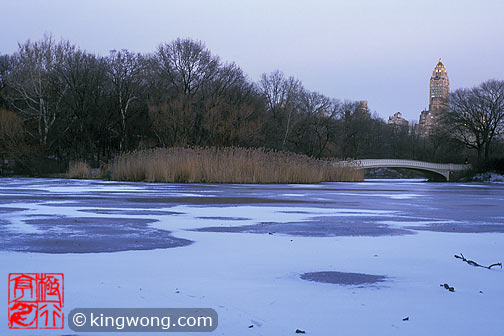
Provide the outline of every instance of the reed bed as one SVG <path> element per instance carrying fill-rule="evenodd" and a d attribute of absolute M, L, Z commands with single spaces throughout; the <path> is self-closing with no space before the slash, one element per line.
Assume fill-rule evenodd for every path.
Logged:
<path fill-rule="evenodd" d="M 227 148 L 188 148 L 175 147 L 147 150 L 141 150 L 122 154 L 116 157 L 111 164 L 111 176 L 112 180 L 133 181 L 192 183 L 236 183 L 259 184 L 288 183 L 317 183 L 327 181 L 361 181 L 363 177 L 362 171 L 351 167 L 343 167 L 334 165 L 331 161 L 319 160 L 303 155 L 260 149 L 253 149 L 233 147 Z"/>
<path fill-rule="evenodd" d="M 69 167 L 66 175 L 68 178 L 85 179 L 93 178 L 91 168 L 89 164 L 83 161 L 72 161 L 69 163 Z"/>

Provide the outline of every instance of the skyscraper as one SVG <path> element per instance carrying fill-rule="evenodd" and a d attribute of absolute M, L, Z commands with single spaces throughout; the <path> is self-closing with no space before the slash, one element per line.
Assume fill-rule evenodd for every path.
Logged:
<path fill-rule="evenodd" d="M 440 59 L 435 68 L 431 77 L 430 82 L 430 88 L 429 111 L 432 111 L 447 108 L 449 104 L 449 81 L 445 66 Z"/>
<path fill-rule="evenodd" d="M 420 116 L 419 123 L 417 127 L 417 134 L 421 136 L 427 136 L 432 134 L 433 130 L 439 123 L 444 116 L 446 116 L 449 111 L 449 81 L 445 66 L 440 59 L 435 67 L 430 79 L 429 102 L 429 109 L 426 111 L 422 111 Z"/>

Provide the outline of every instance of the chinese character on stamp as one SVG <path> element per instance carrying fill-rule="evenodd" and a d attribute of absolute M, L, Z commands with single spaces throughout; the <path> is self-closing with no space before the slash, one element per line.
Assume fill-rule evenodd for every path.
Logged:
<path fill-rule="evenodd" d="M 10 273 L 8 281 L 9 292 L 8 297 L 8 320 L 10 329 L 62 329 L 64 325 L 64 316 L 63 312 L 64 300 L 64 275 L 61 273 Z"/>

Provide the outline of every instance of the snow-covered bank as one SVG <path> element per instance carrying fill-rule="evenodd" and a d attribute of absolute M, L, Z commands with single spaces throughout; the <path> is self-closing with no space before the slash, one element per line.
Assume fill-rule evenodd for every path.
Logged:
<path fill-rule="evenodd" d="M 485 172 L 487 173 L 482 173 L 478 174 L 473 177 L 472 177 L 471 181 L 476 182 L 494 182 L 492 183 L 499 182 L 504 182 L 504 175 L 499 174 L 494 172 Z"/>

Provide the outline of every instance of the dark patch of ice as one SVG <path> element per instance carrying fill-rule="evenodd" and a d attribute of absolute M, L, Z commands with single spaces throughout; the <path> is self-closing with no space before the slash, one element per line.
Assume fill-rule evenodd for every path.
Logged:
<path fill-rule="evenodd" d="M 499 233 L 504 233 L 504 225 L 500 224 L 477 224 L 446 223 L 442 224 L 431 224 L 423 226 L 409 226 L 405 228 L 409 229 L 423 231 L 441 232 L 452 233 L 488 233 L 492 232 Z"/>
<path fill-rule="evenodd" d="M 7 221 L 0 221 L 0 235 L 2 239 L 0 250 L 48 253 L 54 254 L 71 253 L 86 253 L 113 252 L 133 250 L 149 250 L 153 249 L 179 247 L 189 245 L 193 241 L 174 237 L 167 231 L 154 228 L 148 225 L 155 220 L 145 219 L 89 217 L 55 217 L 53 218 L 31 219 L 23 221 L 37 228 L 37 232 L 18 232 L 9 228 Z"/>
<path fill-rule="evenodd" d="M 20 211 L 25 211 L 30 209 L 24 208 L 6 207 L 0 207 L 0 213 L 8 213 Z"/>
<path fill-rule="evenodd" d="M 246 220 L 250 220 L 250 218 L 240 217 L 228 217 L 210 216 L 203 216 L 201 217 L 197 217 L 195 218 L 202 219 L 219 220 L 230 220 L 239 221 Z"/>
<path fill-rule="evenodd" d="M 333 271 L 323 271 L 319 272 L 314 272 L 304 273 L 300 275 L 300 278 L 304 280 L 325 283 L 337 284 L 342 285 L 368 285 L 380 283 L 386 281 L 388 278 L 382 275 L 375 275 L 360 273 L 349 273 Z"/>
<path fill-rule="evenodd" d="M 414 231 L 398 228 L 390 227 L 384 224 L 378 223 L 383 217 L 340 217 L 324 216 L 322 217 L 316 217 L 309 221 L 284 223 L 270 222 L 266 222 L 257 224 L 231 227 L 227 226 L 210 227 L 195 229 L 195 231 L 206 232 L 250 233 L 263 234 L 275 233 L 295 236 L 318 237 L 345 236 L 390 236 L 397 235 L 414 234 Z"/>
<path fill-rule="evenodd" d="M 112 209 L 79 209 L 78 211 L 89 213 L 100 214 L 117 214 L 121 215 L 144 216 L 154 216 L 173 215 L 184 214 L 181 212 L 170 211 L 148 210 L 132 210 Z"/>
<path fill-rule="evenodd" d="M 127 202 L 150 203 L 158 203 L 162 204 L 166 203 L 173 204 L 173 203 L 178 204 L 210 205 L 220 205 L 255 204 L 285 204 L 283 203 L 292 204 L 307 203 L 306 201 L 296 200 L 275 199 L 252 197 L 172 197 L 168 198 L 162 197 L 139 197 L 137 198 L 132 198 L 126 199 Z"/>

